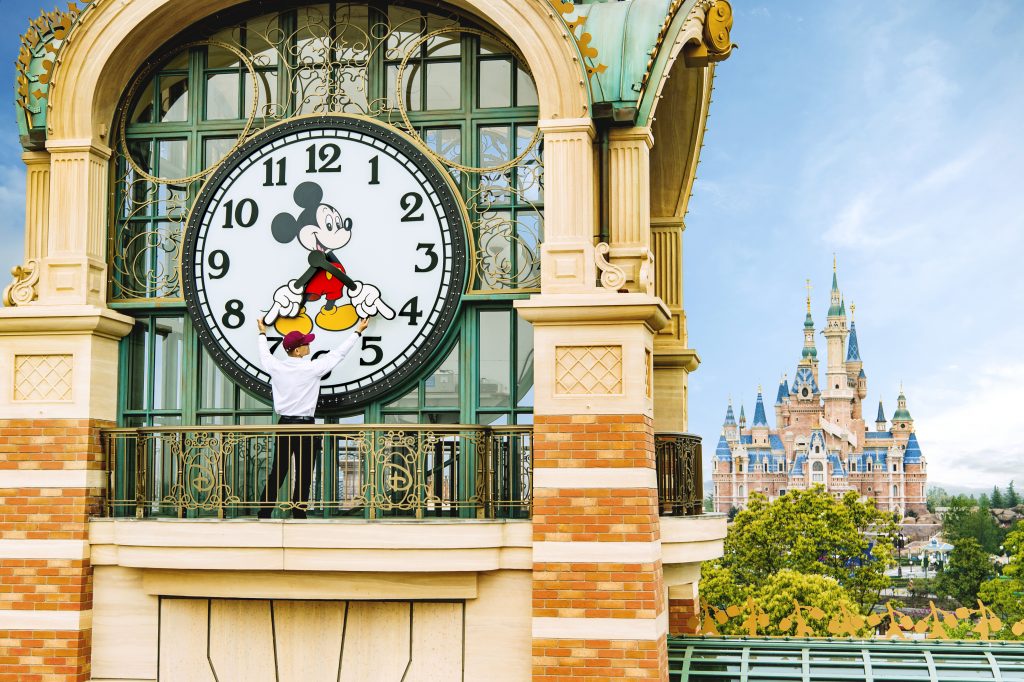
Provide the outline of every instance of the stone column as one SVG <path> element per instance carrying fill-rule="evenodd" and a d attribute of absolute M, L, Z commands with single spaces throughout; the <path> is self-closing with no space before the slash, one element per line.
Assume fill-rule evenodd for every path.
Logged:
<path fill-rule="evenodd" d="M 49 192 L 47 247 L 40 278 L 39 303 L 46 305 L 76 304 L 103 305 L 106 291 L 106 231 L 108 199 L 107 189 L 109 149 L 97 143 L 74 140 L 49 140 L 46 145 L 50 155 L 50 186 L 60 190 Z"/>
<path fill-rule="evenodd" d="M 696 370 L 700 360 L 696 351 L 688 347 L 685 312 L 683 308 L 683 234 L 685 227 L 682 218 L 656 217 L 651 220 L 655 273 L 655 294 L 666 304 L 671 316 L 669 324 L 654 337 L 655 428 L 659 432 L 686 432 L 688 427 L 687 408 L 688 374 Z"/>
<path fill-rule="evenodd" d="M 17 679 L 90 680 L 92 581 L 88 536 L 89 517 L 99 511 L 107 484 L 99 431 L 116 423 L 118 340 L 131 329 L 132 319 L 105 308 L 106 155 L 92 145 L 51 145 L 51 153 L 25 153 L 27 168 L 26 258 L 40 262 L 38 289 L 17 298 L 15 307 L 0 308 L 0 656 L 4 671 Z M 25 293 L 25 282 L 13 286 Z"/>
<path fill-rule="evenodd" d="M 609 158 L 608 181 L 608 218 L 610 261 L 624 271 L 626 282 L 623 288 L 648 293 L 653 273 L 650 268 L 651 257 L 650 202 L 650 151 L 654 141 L 648 127 L 612 128 L 608 134 Z"/>
<path fill-rule="evenodd" d="M 538 124 L 543 132 L 545 165 L 545 212 L 544 239 L 541 249 L 542 273 L 542 290 L 546 293 L 592 291 L 596 285 L 596 268 L 594 256 L 595 210 L 597 201 L 594 144 L 595 128 L 589 119 L 542 119 Z"/>

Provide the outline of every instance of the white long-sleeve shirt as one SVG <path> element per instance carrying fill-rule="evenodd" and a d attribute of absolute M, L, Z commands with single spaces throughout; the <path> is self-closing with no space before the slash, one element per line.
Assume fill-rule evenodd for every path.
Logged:
<path fill-rule="evenodd" d="M 320 377 L 330 371 L 342 361 L 356 344 L 361 335 L 354 333 L 335 349 L 313 360 L 289 357 L 277 358 L 272 355 L 265 335 L 259 334 L 258 347 L 260 362 L 264 370 L 270 374 L 274 409 L 279 415 L 297 417 L 310 417 L 314 415 L 320 389 Z"/>

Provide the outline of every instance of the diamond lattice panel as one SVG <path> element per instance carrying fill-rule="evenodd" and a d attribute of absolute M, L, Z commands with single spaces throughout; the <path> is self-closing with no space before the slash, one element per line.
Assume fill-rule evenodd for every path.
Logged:
<path fill-rule="evenodd" d="M 16 355 L 14 363 L 14 401 L 70 401 L 72 397 L 72 355 Z"/>
<path fill-rule="evenodd" d="M 601 346 L 556 346 L 556 395 L 613 395 L 622 393 L 622 345 L 603 345 Z"/>

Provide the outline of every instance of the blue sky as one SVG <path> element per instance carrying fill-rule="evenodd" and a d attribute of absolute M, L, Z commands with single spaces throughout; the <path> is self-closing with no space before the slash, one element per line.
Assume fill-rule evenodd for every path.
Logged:
<path fill-rule="evenodd" d="M 833 252 L 839 260 L 839 281 L 848 303 L 856 303 L 858 333 L 869 384 L 868 413 L 873 416 L 880 396 L 890 416 L 902 380 L 934 483 L 989 487 L 1024 472 L 1024 419 L 1024 322 L 1017 313 L 1024 298 L 1021 255 L 1024 247 L 1024 90 L 1024 3 L 909 0 L 899 4 L 732 0 L 736 13 L 733 39 L 741 46 L 718 70 L 710 121 L 687 222 L 685 261 L 686 304 L 691 342 L 703 361 L 691 379 L 690 426 L 713 450 L 729 394 L 751 414 L 759 382 L 772 404 L 781 373 L 793 373 L 802 343 L 805 279 L 813 279 L 813 314 L 819 330 L 825 318 Z M 4 271 L 22 260 L 24 180 L 12 106 L 18 36 L 45 5 L 36 1 L 0 0 L 0 64 L 7 64 L 7 113 L 0 115 L 0 266 Z M 824 337 L 818 337 L 819 354 L 824 355 Z"/>

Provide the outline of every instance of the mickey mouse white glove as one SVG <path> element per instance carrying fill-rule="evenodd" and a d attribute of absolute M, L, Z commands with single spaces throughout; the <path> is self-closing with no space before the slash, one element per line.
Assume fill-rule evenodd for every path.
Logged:
<path fill-rule="evenodd" d="M 395 311 L 386 304 L 380 297 L 380 290 L 373 285 L 355 281 L 355 287 L 350 292 L 351 300 L 360 318 L 367 318 L 378 314 L 389 320 L 395 318 Z"/>
<path fill-rule="evenodd" d="M 272 325 L 278 317 L 292 318 L 297 316 L 303 300 L 303 290 L 296 286 L 296 280 L 292 279 L 286 284 L 279 287 L 274 294 L 274 303 L 264 317 L 265 324 Z"/>

